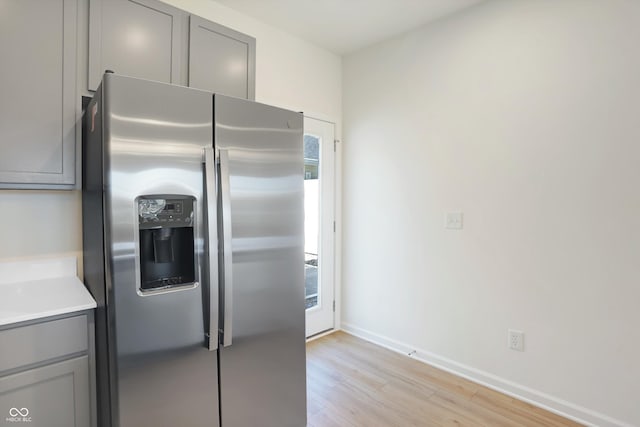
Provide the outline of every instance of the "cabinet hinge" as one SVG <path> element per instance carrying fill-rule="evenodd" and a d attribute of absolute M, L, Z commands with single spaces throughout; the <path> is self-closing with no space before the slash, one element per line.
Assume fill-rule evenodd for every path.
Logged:
<path fill-rule="evenodd" d="M 336 223 L 337 222 L 333 221 L 333 231 L 335 234 L 336 230 Z"/>
<path fill-rule="evenodd" d="M 335 312 L 336 308 L 336 303 L 334 299 L 333 301 L 333 312 Z"/>
<path fill-rule="evenodd" d="M 339 144 L 340 140 L 336 139 L 334 139 L 334 154 L 336 151 L 336 146 L 338 142 Z"/>

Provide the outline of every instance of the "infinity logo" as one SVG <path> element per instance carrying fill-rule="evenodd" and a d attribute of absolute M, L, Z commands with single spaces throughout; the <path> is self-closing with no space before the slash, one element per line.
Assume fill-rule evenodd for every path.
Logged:
<path fill-rule="evenodd" d="M 29 412 L 28 408 L 23 408 L 19 409 L 14 407 L 12 407 L 9 412 L 9 415 L 13 417 L 21 416 L 24 417 L 28 416 Z"/>

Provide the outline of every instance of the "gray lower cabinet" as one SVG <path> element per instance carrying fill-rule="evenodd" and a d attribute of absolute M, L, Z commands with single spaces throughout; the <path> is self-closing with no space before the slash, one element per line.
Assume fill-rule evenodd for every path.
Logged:
<path fill-rule="evenodd" d="M 75 181 L 76 101 L 76 39 L 78 5 L 76 0 L 0 0 L 0 56 L 2 60 L 0 86 L 0 188 L 71 188 Z"/>
<path fill-rule="evenodd" d="M 34 427 L 57 427 L 90 426 L 90 416 L 88 360 L 88 355 L 71 359 L 18 373 L 0 378 L 0 425 L 16 425 L 19 421 Z"/>
<path fill-rule="evenodd" d="M 189 44 L 189 86 L 222 94 L 251 100 L 255 100 L 255 55 L 256 43 L 254 38 L 223 26 L 192 15 L 190 19 Z"/>
<path fill-rule="evenodd" d="M 95 403 L 94 325 L 93 320 L 93 312 L 83 312 L 0 327 L 0 427 L 20 425 L 27 425 L 35 427 L 90 427 L 96 425 Z"/>
<path fill-rule="evenodd" d="M 182 84 L 181 66 L 183 43 L 183 29 L 186 24 L 187 14 L 183 11 L 156 0 L 89 0 L 89 90 L 96 91 L 105 70 L 111 70 L 119 74 L 167 83 Z"/>

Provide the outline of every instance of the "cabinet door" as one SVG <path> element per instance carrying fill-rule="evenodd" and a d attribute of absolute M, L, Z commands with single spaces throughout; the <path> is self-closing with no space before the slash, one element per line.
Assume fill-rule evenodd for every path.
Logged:
<path fill-rule="evenodd" d="M 195 16 L 190 16 L 189 46 L 189 86 L 222 94 L 251 100 L 255 100 L 255 39 L 251 37 L 220 25 Z"/>
<path fill-rule="evenodd" d="M 182 57 L 183 29 L 187 16 L 185 12 L 155 0 L 90 0 L 89 35 L 89 90 L 96 90 L 105 70 L 112 70 L 119 74 L 168 83 L 181 84 L 180 62 Z"/>
<path fill-rule="evenodd" d="M 0 421 L 5 421 L 7 425 L 19 425 L 23 423 L 32 427 L 55 427 L 90 426 L 90 413 L 88 363 L 88 356 L 83 356 L 0 378 Z"/>
<path fill-rule="evenodd" d="M 1 0 L 0 5 L 0 58 L 2 58 L 0 86 L 0 188 L 46 188 L 49 184 L 70 186 L 75 183 L 76 54 L 77 0 Z"/>

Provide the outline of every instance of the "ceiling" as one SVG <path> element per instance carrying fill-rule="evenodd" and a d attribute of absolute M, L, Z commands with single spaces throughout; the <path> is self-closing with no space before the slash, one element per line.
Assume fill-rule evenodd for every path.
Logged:
<path fill-rule="evenodd" d="M 418 27 L 428 22 L 479 2 L 483 0 L 215 0 L 219 3 L 314 43 L 338 54 L 346 54 Z"/>

